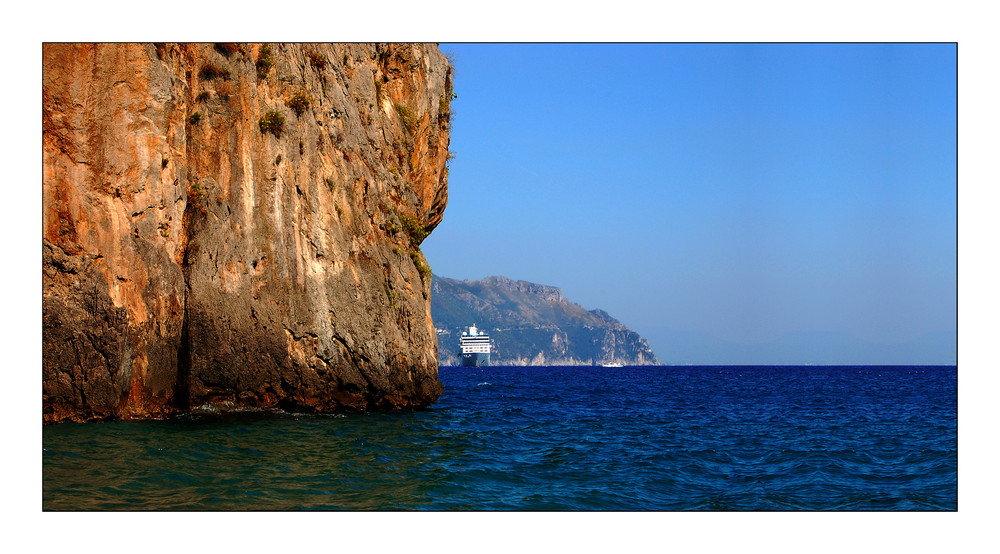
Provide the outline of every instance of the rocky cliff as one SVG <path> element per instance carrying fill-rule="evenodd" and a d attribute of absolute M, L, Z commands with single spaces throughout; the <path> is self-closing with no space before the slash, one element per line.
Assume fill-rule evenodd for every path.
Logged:
<path fill-rule="evenodd" d="M 441 365 L 458 365 L 458 337 L 468 326 L 475 324 L 490 334 L 494 347 L 491 362 L 495 365 L 593 365 L 616 360 L 628 365 L 647 365 L 659 363 L 645 339 L 600 309 L 588 311 L 563 297 L 560 288 L 495 276 L 476 281 L 461 281 L 433 275 L 432 311 L 440 342 L 439 361 Z"/>
<path fill-rule="evenodd" d="M 443 390 L 437 375 L 437 344 L 430 311 L 431 277 L 419 243 L 441 220 L 446 203 L 452 67 L 436 46 L 401 44 L 44 44 L 43 53 L 43 421 L 160 417 L 197 408 L 274 408 L 292 411 L 323 412 L 417 408 L 433 402 Z"/>

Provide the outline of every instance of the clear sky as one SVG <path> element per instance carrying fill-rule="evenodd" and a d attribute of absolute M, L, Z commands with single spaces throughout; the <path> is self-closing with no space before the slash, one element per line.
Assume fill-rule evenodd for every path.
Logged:
<path fill-rule="evenodd" d="M 442 223 L 423 244 L 434 273 L 463 280 L 498 275 L 561 287 L 565 296 L 589 309 L 602 308 L 645 337 L 662 363 L 955 363 L 957 297 L 956 64 L 954 44 L 441 44 L 456 66 L 449 204 Z"/>
<path fill-rule="evenodd" d="M 589 309 L 602 308 L 645 337 L 662 363 L 955 363 L 957 305 L 956 48 L 947 44 L 441 44 L 456 66 L 449 201 L 444 220 L 423 245 L 434 273 L 463 280 L 498 275 L 561 287 L 565 296 Z"/>

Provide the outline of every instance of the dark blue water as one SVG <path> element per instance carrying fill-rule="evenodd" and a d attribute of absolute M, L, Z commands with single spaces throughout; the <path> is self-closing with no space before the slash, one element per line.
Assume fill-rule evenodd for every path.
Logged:
<path fill-rule="evenodd" d="M 955 367 L 731 367 L 643 367 L 614 369 L 586 367 L 440 368 L 446 392 L 430 410 L 415 413 L 338 416 L 297 416 L 260 413 L 189 417 L 169 421 L 63 424 L 43 428 L 43 508 L 49 510 L 904 510 L 957 510 L 957 372 Z"/>

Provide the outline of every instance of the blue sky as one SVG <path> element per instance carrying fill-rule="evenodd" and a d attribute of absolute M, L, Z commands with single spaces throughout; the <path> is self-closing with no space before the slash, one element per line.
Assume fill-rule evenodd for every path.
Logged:
<path fill-rule="evenodd" d="M 954 44 L 441 44 L 456 66 L 449 200 L 443 223 L 425 240 L 423 249 L 435 274 L 465 280 L 497 275 L 562 287 L 565 296 L 589 309 L 602 308 L 647 338 L 662 363 L 956 363 L 956 61 Z"/>

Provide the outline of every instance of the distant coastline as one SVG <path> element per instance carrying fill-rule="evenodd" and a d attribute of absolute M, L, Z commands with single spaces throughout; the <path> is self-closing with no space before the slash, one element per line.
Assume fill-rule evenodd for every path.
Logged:
<path fill-rule="evenodd" d="M 658 359 L 644 338 L 601 309 L 587 310 L 565 298 L 558 287 L 495 276 L 473 281 L 463 281 L 432 275 L 432 315 L 438 339 L 438 362 L 442 366 L 458 365 L 458 338 L 464 329 L 475 324 L 489 333 L 495 346 L 492 355 L 492 364 L 503 366 L 593 366 L 615 361 L 628 365 L 658 365 Z"/>

